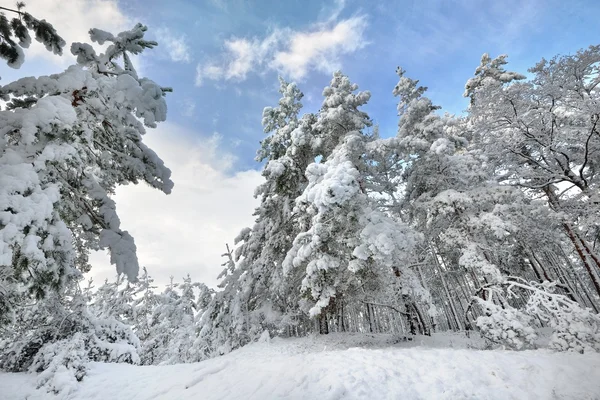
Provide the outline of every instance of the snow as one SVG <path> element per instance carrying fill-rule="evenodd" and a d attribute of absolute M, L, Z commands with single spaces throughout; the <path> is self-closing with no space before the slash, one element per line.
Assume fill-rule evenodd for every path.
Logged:
<path fill-rule="evenodd" d="M 111 42 L 115 40 L 114 36 L 110 33 L 102 30 L 100 29 L 94 28 L 90 30 L 90 34 L 91 40 L 97 42 L 101 45 L 102 45 L 107 41 L 111 41 Z"/>
<path fill-rule="evenodd" d="M 281 161 L 277 160 L 273 160 L 269 161 L 265 169 L 267 173 L 271 176 L 272 179 L 282 176 L 285 172 L 286 171 L 286 167 Z"/>
<path fill-rule="evenodd" d="M 462 334 L 448 334 L 417 338 L 411 342 L 399 341 L 391 335 L 331 334 L 327 337 L 314 336 L 300 339 L 271 339 L 252 344 L 224 356 L 199 363 L 162 366 L 135 366 L 124 364 L 93 363 L 78 389 L 64 399 L 201 399 L 205 400 L 228 399 L 442 399 L 600 399 L 600 354 L 555 353 L 545 350 L 510 351 L 496 350 L 479 350 L 467 347 L 482 346 L 481 340 L 467 338 Z M 34 390 L 35 375 L 0 373 L 1 398 L 5 400 L 53 398 L 49 394 Z"/>

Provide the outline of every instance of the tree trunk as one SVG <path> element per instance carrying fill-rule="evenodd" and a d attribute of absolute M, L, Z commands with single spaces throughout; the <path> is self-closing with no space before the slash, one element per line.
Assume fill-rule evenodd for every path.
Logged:
<path fill-rule="evenodd" d="M 545 280 L 550 282 L 556 279 L 551 278 L 544 267 L 544 263 L 541 262 L 536 255 L 534 251 L 530 251 L 531 255 L 530 262 L 534 266 L 534 270 L 537 269 L 539 275 L 540 272 Z M 558 281 L 557 287 L 562 290 L 562 292 L 574 302 L 578 302 L 569 286 L 565 284 L 564 280 L 557 271 L 555 271 L 557 278 L 556 280 Z M 547 263 L 552 264 L 552 262 L 548 260 L 548 257 L 544 257 Z M 546 256 L 543 253 L 542 256 Z"/>
<path fill-rule="evenodd" d="M 337 322 L 338 330 L 341 332 L 345 332 L 344 319 L 344 309 L 343 302 L 340 301 L 338 307 L 337 318 Z"/>
<path fill-rule="evenodd" d="M 600 268 L 600 261 L 593 251 L 587 247 L 586 243 L 581 239 L 568 222 L 564 221 L 562 225 L 566 232 L 570 240 L 574 246 L 590 277 L 598 295 L 600 296 L 600 279 L 593 267 L 589 262 L 588 255 L 592 257 L 596 264 L 596 267 Z M 559 200 L 555 192 L 555 188 L 552 186 L 548 186 L 543 189 L 547 196 L 550 207 L 557 212 L 562 212 Z"/>
<path fill-rule="evenodd" d="M 319 333 L 322 334 L 328 334 L 329 332 L 328 321 L 327 314 L 325 310 L 324 311 L 323 309 L 319 315 Z"/>
<path fill-rule="evenodd" d="M 590 264 L 588 259 L 575 233 L 570 225 L 566 223 L 563 223 L 563 227 L 564 227 L 568 235 L 584 265 L 585 268 L 590 276 L 590 277 L 598 295 L 600 296 L 600 280 Z"/>
<path fill-rule="evenodd" d="M 442 283 L 443 288 L 448 299 L 449 304 L 455 321 L 456 322 L 457 330 L 462 330 L 462 326 L 459 319 L 453 299 L 450 294 L 448 288 L 446 280 L 444 276 L 444 269 L 442 269 L 441 264 L 438 259 L 437 251 L 430 242 L 430 247 L 433 253 L 433 257 L 439 272 Z"/>
<path fill-rule="evenodd" d="M 587 253 L 593 260 L 595 265 L 598 269 L 597 273 L 599 270 L 600 272 L 600 258 L 589 245 L 585 239 L 581 237 L 578 233 L 576 233 L 577 237 L 585 249 Z"/>
<path fill-rule="evenodd" d="M 423 334 L 429 336 L 431 336 L 431 332 L 420 310 L 415 302 L 412 302 L 412 306 L 414 309 L 420 325 L 422 327 L 421 332 Z"/>
<path fill-rule="evenodd" d="M 567 274 L 563 266 L 552 251 L 545 251 L 543 255 L 545 259 L 552 269 L 557 277 L 559 282 L 563 285 L 563 289 L 568 297 L 574 301 L 585 307 L 585 303 L 570 278 Z"/>
<path fill-rule="evenodd" d="M 367 313 L 368 322 L 369 328 L 369 332 L 372 333 L 374 332 L 373 321 L 373 315 L 370 303 L 366 303 Z"/>
<path fill-rule="evenodd" d="M 408 295 L 401 295 L 405 305 L 405 313 L 408 325 L 409 325 L 409 331 L 411 335 L 416 335 L 419 331 L 419 322 L 415 310 L 413 310 L 413 304 L 412 300 L 410 300 Z"/>

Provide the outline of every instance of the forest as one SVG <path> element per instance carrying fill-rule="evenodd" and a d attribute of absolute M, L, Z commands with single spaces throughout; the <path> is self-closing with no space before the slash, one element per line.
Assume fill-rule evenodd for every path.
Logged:
<path fill-rule="evenodd" d="M 143 183 L 167 194 L 178 189 L 158 150 L 149 148 L 143 141 L 145 132 L 167 119 L 166 97 L 172 90 L 138 74 L 130 57 L 152 50 L 158 43 L 144 39 L 148 29 L 140 23 L 118 35 L 91 28 L 90 41 L 105 48 L 100 54 L 89 43 L 73 43 L 69 49 L 53 27 L 18 8 L 14 18 L 0 15 L 0 56 L 14 69 L 23 63 L 31 35 L 53 53 L 72 52 L 78 62 L 55 75 L 23 78 L 0 86 L 0 315 L 0 368 L 7 372 L 36 372 L 38 387 L 59 394 L 62 379 L 85 381 L 89 362 L 159 365 L 198 362 L 218 357 L 257 341 L 336 334 L 389 334 L 404 342 L 446 331 L 481 336 L 487 349 L 537 350 L 539 336 L 548 335 L 547 348 L 557 352 L 595 353 L 600 346 L 600 44 L 540 61 L 527 71 L 512 71 L 506 55 L 484 55 L 464 87 L 469 109 L 455 116 L 427 98 L 427 88 L 418 83 L 419 72 L 397 68 L 397 86 L 389 88 L 397 100 L 397 134 L 383 135 L 364 109 L 372 95 L 338 70 L 322 92 L 322 107 L 316 112 L 303 112 L 301 85 L 279 78 L 280 100 L 262 111 L 263 138 L 255 156 L 264 180 L 254 193 L 260 204 L 254 212 L 255 223 L 223 246 L 223 264 L 217 288 L 186 277 L 174 277 L 164 290 L 153 283 L 152 271 L 139 266 L 134 239 L 121 225 L 113 195 L 118 185 Z M 89 279 L 91 251 L 109 252 L 116 279 L 97 283 Z"/>

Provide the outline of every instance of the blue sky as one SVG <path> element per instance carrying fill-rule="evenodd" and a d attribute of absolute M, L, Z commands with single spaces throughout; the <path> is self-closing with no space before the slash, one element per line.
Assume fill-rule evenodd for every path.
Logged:
<path fill-rule="evenodd" d="M 296 82 L 305 94 L 305 111 L 317 111 L 321 102 L 321 93 L 334 70 L 341 69 L 364 90 L 371 90 L 372 98 L 367 109 L 385 137 L 396 134 L 396 101 L 391 93 L 396 82 L 395 67 L 402 66 L 408 74 L 430 88 L 429 96 L 445 110 L 459 114 L 468 104 L 462 97 L 465 81 L 471 77 L 483 53 L 508 54 L 511 69 L 524 72 L 542 58 L 571 53 L 596 43 L 600 1 L 521 0 L 491 1 L 478 0 L 328 1 L 302 0 L 207 0 L 203 1 L 163 0 L 28 0 L 28 12 L 52 22 L 67 41 L 86 41 L 88 28 L 95 27 L 117 33 L 139 21 L 149 26 L 149 37 L 159 41 L 159 47 L 136 60 L 139 73 L 175 90 L 168 96 L 169 120 L 145 138 L 173 171 L 175 190 L 169 197 L 141 185 L 117 189 L 116 202 L 125 229 L 135 236 L 141 264 L 147 266 L 159 283 L 166 283 L 170 274 L 178 278 L 190 271 L 194 278 L 214 285 L 225 243 L 230 243 L 240 229 L 252 223 L 253 189 L 262 180 L 254 156 L 259 142 L 264 136 L 260 122 L 263 107 L 277 104 L 277 75 Z M 23 76 L 59 72 L 75 60 L 68 54 L 62 57 L 50 55 L 40 46 L 33 45 L 26 53 L 26 62 L 20 70 L 1 69 L 2 84 Z M 104 255 L 96 255 L 93 273 L 98 278 L 110 277 L 113 272 Z"/>

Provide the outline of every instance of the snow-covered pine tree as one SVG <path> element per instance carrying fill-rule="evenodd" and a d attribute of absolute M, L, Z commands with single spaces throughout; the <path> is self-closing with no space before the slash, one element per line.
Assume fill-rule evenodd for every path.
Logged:
<path fill-rule="evenodd" d="M 477 136 L 472 133 L 468 121 L 447 115 L 441 117 L 435 113 L 438 108 L 425 96 L 426 88 L 419 86 L 417 81 L 405 77 L 403 69 L 398 69 L 400 79 L 393 93 L 400 98 L 398 109 L 400 117 L 396 151 L 406 160 L 403 176 L 405 191 L 399 214 L 426 237 L 426 246 L 421 253 L 419 270 L 431 283 L 436 295 L 438 308 L 446 314 L 448 327 L 461 330 L 465 325 L 464 312 L 470 301 L 470 297 L 481 285 L 491 282 L 500 282 L 510 273 L 515 260 L 515 253 L 524 245 L 514 236 L 519 233 L 518 222 L 524 220 L 523 214 L 530 215 L 539 210 L 539 204 L 530 204 L 520 191 L 499 184 L 494 178 L 494 164 L 489 163 L 484 148 L 477 146 Z"/>
<path fill-rule="evenodd" d="M 434 105 L 425 95 L 427 88 L 419 85 L 417 81 L 406 77 L 403 68 L 397 68 L 399 80 L 392 93 L 399 98 L 398 109 L 399 120 L 397 136 L 374 143 L 374 151 L 379 159 L 401 162 L 401 167 L 393 171 L 393 179 L 397 181 L 396 174 L 401 174 L 401 190 L 394 201 L 395 205 L 391 210 L 395 217 L 403 220 L 424 235 L 425 240 L 420 244 L 419 256 L 415 261 L 417 271 L 422 281 L 429 280 L 440 309 L 446 312 L 446 305 L 456 327 L 461 328 L 460 316 L 453 299 L 448 292 L 448 287 L 441 264 L 432 248 L 432 237 L 436 237 L 437 233 L 432 233 L 427 226 L 427 214 L 431 207 L 421 204 L 446 188 L 453 187 L 456 174 L 449 174 L 445 171 L 452 162 L 447 159 L 454 154 L 456 148 L 466 144 L 462 129 L 456 127 L 456 123 L 451 116 L 441 117 L 435 113 L 440 107 Z M 424 316 L 417 313 L 416 317 L 424 326 L 427 322 Z M 384 171 L 383 182 L 384 189 L 388 171 Z M 378 169 L 375 165 L 375 181 L 377 182 Z M 419 311 L 419 306 L 415 303 L 412 308 Z M 395 194 L 383 191 L 389 197 Z M 432 309 L 428 314 L 435 314 Z"/>
<path fill-rule="evenodd" d="M 0 319 L 5 319 L 29 294 L 40 300 L 50 291 L 60 289 L 70 277 L 90 269 L 87 259 L 90 250 L 108 249 L 119 274 L 124 273 L 132 282 L 138 275 L 138 265 L 133 238 L 121 228 L 114 201 L 109 197 L 117 185 L 144 181 L 168 194 L 172 187 L 169 171 L 157 155 L 142 142 L 145 126 L 152 127 L 166 118 L 165 89 L 145 78 L 138 77 L 127 53 L 137 54 L 157 44 L 143 39 L 147 28 L 138 24 L 133 29 L 115 36 L 93 28 L 90 32 L 91 39 L 99 43 L 110 43 L 103 54 L 96 54 L 89 44 L 74 43 L 70 50 L 77 56 L 78 64 L 57 75 L 21 79 L 0 88 L 2 99 L 9 102 L 9 110 L 0 111 L 0 233 Z"/>
<path fill-rule="evenodd" d="M 570 241 L 586 271 L 595 292 L 600 296 L 600 257 L 594 249 L 592 244 L 599 239 L 600 214 L 599 179 L 597 160 L 600 154 L 600 132 L 597 127 L 600 113 L 598 97 L 600 46 L 593 46 L 569 56 L 556 57 L 549 61 L 543 60 L 529 71 L 535 76 L 530 80 L 524 80 L 524 76 L 504 70 L 505 55 L 494 59 L 484 55 L 474 77 L 467 82 L 465 95 L 471 98 L 469 117 L 475 131 L 479 133 L 489 159 L 501 170 L 504 183 L 516 186 L 533 195 L 545 196 L 548 204 L 556 213 L 556 221 L 560 222 L 566 238 Z"/>
<path fill-rule="evenodd" d="M 364 185 L 367 168 L 365 157 L 366 144 L 373 139 L 365 130 L 372 125 L 367 114 L 358 108 L 366 103 L 371 95 L 367 92 L 355 92 L 359 88 L 340 72 L 336 72 L 330 84 L 323 92 L 325 99 L 314 126 L 315 134 L 313 145 L 322 159 L 309 165 L 306 171 L 308 185 L 296 202 L 296 211 L 311 216 L 307 229 L 297 235 L 284 263 L 285 272 L 302 271 L 303 309 L 312 317 L 319 317 L 319 333 L 329 333 L 329 317 L 339 313 L 338 307 L 355 302 L 367 302 L 379 288 L 377 282 L 397 284 L 398 292 L 426 295 L 416 276 L 407 266 L 416 238 L 407 226 L 392 219 L 376 209 L 375 202 L 367 196 Z M 338 329 L 343 331 L 343 319 L 336 318 L 335 323 L 341 325 Z M 394 273 L 400 279 L 394 279 Z"/>
<path fill-rule="evenodd" d="M 290 315 L 296 316 L 297 305 L 293 302 L 287 289 L 288 284 L 283 276 L 282 263 L 294 237 L 298 231 L 298 216 L 292 213 L 295 198 L 301 193 L 306 184 L 304 169 L 315 158 L 305 137 L 310 134 L 311 115 L 299 118 L 303 94 L 294 83 L 288 83 L 280 77 L 280 89 L 281 97 L 276 107 L 266 107 L 263 112 L 263 129 L 269 136 L 263 140 L 257 154 L 257 161 L 267 161 L 262 173 L 266 181 L 255 190 L 255 196 L 260 198 L 261 203 L 255 211 L 256 220 L 253 227 L 244 229 L 236 239 L 237 247 L 233 256 L 228 248 L 226 267 L 220 277 L 222 290 L 215 295 L 209 311 L 203 318 L 202 336 L 212 343 L 207 347 L 225 352 L 256 339 L 267 329 L 272 335 L 287 332 L 293 322 Z M 223 329 L 227 330 L 228 334 L 221 334 Z"/>
<path fill-rule="evenodd" d="M 598 223 L 596 168 L 591 160 L 598 151 L 594 118 L 597 106 L 598 46 L 593 46 L 572 56 L 556 58 L 549 62 L 544 60 L 529 71 L 535 76 L 528 82 L 521 74 L 505 71 L 506 55 L 493 59 L 484 54 L 474 77 L 467 82 L 465 95 L 471 98 L 468 119 L 473 131 L 472 149 L 483 155 L 491 178 L 507 193 L 512 188 L 512 200 L 495 199 L 495 214 L 503 223 L 508 235 L 507 247 L 487 246 L 484 254 L 495 259 L 504 275 L 503 280 L 488 283 L 481 288 L 496 286 L 496 290 L 480 290 L 481 298 L 477 300 L 484 314 L 476 319 L 479 328 L 492 334 L 496 341 L 505 339 L 518 347 L 523 346 L 518 336 L 529 330 L 524 322 L 528 318 L 554 327 L 558 331 L 553 340 L 557 349 L 594 349 L 598 326 L 592 310 L 580 307 L 591 306 L 597 310 L 597 299 L 588 289 L 589 282 L 598 290 L 598 259 L 588 240 L 596 240 Z M 589 278 L 588 283 L 565 250 L 566 240 L 571 242 Z M 519 296 L 512 295 L 511 287 L 520 289 Z M 470 228 L 474 232 L 478 225 L 473 219 Z M 564 328 L 570 325 L 572 320 L 573 329 L 568 333 Z M 499 258 L 509 248 L 509 257 Z M 541 195 L 547 198 L 545 203 L 537 200 Z"/>
<path fill-rule="evenodd" d="M 199 319 L 199 334 L 194 346 L 199 355 L 200 359 L 209 358 L 227 353 L 244 344 L 240 339 L 246 337 L 240 334 L 245 328 L 243 318 L 239 318 L 240 312 L 236 310 L 230 311 L 232 300 L 236 298 L 236 293 L 239 289 L 235 283 L 239 280 L 242 271 L 236 267 L 232 250 L 226 244 L 227 252 L 221 255 L 227 259 L 222 265 L 224 268 L 217 278 L 222 279 L 218 286 L 221 290 L 217 291 L 207 304 Z"/>
<path fill-rule="evenodd" d="M 91 290 L 87 290 L 90 294 L 88 304 L 91 311 L 97 315 L 113 317 L 122 322 L 131 326 L 135 324 L 134 311 L 134 299 L 142 289 L 138 286 L 127 281 L 124 275 L 118 275 L 114 282 L 107 280 L 92 293 Z"/>
<path fill-rule="evenodd" d="M 181 282 L 168 289 L 171 293 L 167 294 L 173 303 L 172 313 L 168 314 L 164 313 L 167 309 L 163 311 L 163 315 L 155 319 L 159 321 L 167 319 L 171 325 L 172 331 L 167 343 L 165 343 L 166 354 L 162 364 L 172 364 L 176 363 L 200 361 L 199 353 L 194 345 L 197 335 L 196 316 L 204 310 L 197 307 L 203 303 L 197 301 L 197 291 L 199 291 L 200 296 L 204 296 L 207 289 L 205 285 L 192 281 L 189 273 Z"/>
<path fill-rule="evenodd" d="M 76 383 L 85 377 L 88 361 L 140 363 L 138 352 L 141 344 L 130 326 L 122 322 L 118 314 L 118 306 L 127 311 L 127 305 L 116 294 L 117 285 L 109 285 L 97 295 L 99 301 L 96 306 L 90 288 L 82 291 L 78 284 L 78 279 L 71 278 L 59 291 L 52 291 L 42 300 L 18 308 L 13 312 L 12 324 L 1 327 L 0 344 L 0 368 L 7 371 L 27 371 L 40 373 L 37 379 L 37 387 L 43 387 L 50 392 L 66 396 L 75 388 Z M 105 295 L 112 295 L 109 300 Z M 112 301 L 115 305 L 109 306 Z M 88 305 L 91 299 L 92 305 Z"/>
<path fill-rule="evenodd" d="M 149 346 L 153 332 L 153 312 L 159 301 L 159 294 L 155 293 L 156 286 L 153 285 L 154 280 L 149 274 L 144 266 L 143 272 L 139 278 L 137 284 L 137 297 L 132 301 L 133 317 L 133 321 L 134 330 L 140 341 L 140 358 L 141 364 L 146 365 L 154 364 L 155 352 L 153 347 Z"/>
<path fill-rule="evenodd" d="M 110 43 L 103 54 L 96 54 L 89 44 L 74 43 L 70 49 L 79 61 L 64 72 L 55 75 L 21 79 L 0 88 L 0 97 L 8 102 L 7 109 L 0 112 L 0 274 L 0 312 L 1 334 L 0 363 L 3 369 L 42 371 L 39 383 L 52 391 L 63 393 L 69 389 L 61 384 L 82 379 L 87 361 L 123 362 L 138 363 L 139 340 L 123 319 L 131 319 L 130 296 L 123 297 L 113 290 L 106 291 L 116 295 L 100 307 L 88 306 L 89 292 L 81 293 L 78 282 L 88 269 L 89 250 L 108 249 L 119 274 L 124 274 L 132 282 L 137 279 L 138 267 L 133 238 L 121 229 L 114 202 L 109 198 L 117 185 L 144 181 L 168 194 L 171 189 L 170 172 L 154 152 L 142 143 L 145 126 L 152 127 L 166 118 L 165 89 L 147 79 L 138 77 L 128 54 L 136 54 L 157 44 L 144 40 L 145 26 L 139 25 L 116 36 L 94 29 L 89 32 L 93 41 Z"/>

